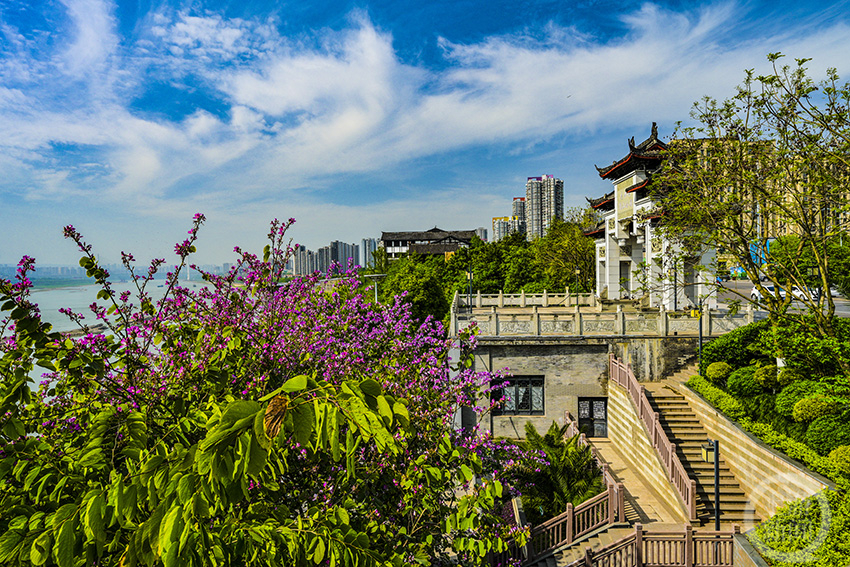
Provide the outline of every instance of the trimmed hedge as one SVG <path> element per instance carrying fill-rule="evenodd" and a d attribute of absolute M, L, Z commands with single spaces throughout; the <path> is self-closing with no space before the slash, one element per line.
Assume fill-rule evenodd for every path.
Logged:
<path fill-rule="evenodd" d="M 843 567 L 850 564 L 850 546 L 846 535 L 850 532 L 850 493 L 825 490 L 812 497 L 787 503 L 781 507 L 773 517 L 755 527 L 747 536 L 754 547 L 776 567 Z M 829 508 L 829 517 L 823 517 L 822 509 Z"/>
<path fill-rule="evenodd" d="M 749 365 L 752 358 L 766 357 L 753 352 L 747 347 L 755 342 L 761 332 L 770 328 L 770 320 L 763 320 L 734 330 L 715 339 L 703 346 L 700 368 L 700 373 L 704 375 L 709 365 L 713 363 L 722 361 L 728 363 L 734 368 L 738 368 Z"/>
<path fill-rule="evenodd" d="M 835 414 L 842 410 L 842 404 L 836 400 L 822 395 L 817 395 L 805 398 L 795 404 L 793 410 L 793 417 L 796 422 L 811 422 L 821 417 Z"/>
<path fill-rule="evenodd" d="M 740 419 L 745 417 L 746 413 L 740 402 L 727 393 L 713 385 L 704 378 L 700 376 L 693 376 L 685 384 L 699 394 L 713 406 L 732 419 Z"/>
<path fill-rule="evenodd" d="M 832 450 L 828 457 L 836 466 L 840 473 L 850 477 L 850 445 L 842 445 Z"/>
<path fill-rule="evenodd" d="M 788 436 L 778 432 L 768 424 L 756 422 L 744 416 L 744 411 L 739 402 L 734 398 L 722 390 L 710 384 L 704 377 L 694 376 L 687 381 L 686 385 L 701 396 L 730 419 L 736 420 L 742 429 L 752 434 L 771 447 L 802 463 L 810 469 L 834 481 L 842 488 L 850 488 L 850 478 L 842 473 L 837 464 L 828 458 L 822 456 L 805 444 L 795 440 Z"/>
<path fill-rule="evenodd" d="M 794 382 L 785 387 L 776 397 L 775 406 L 777 412 L 786 417 L 792 418 L 795 405 L 801 400 L 815 394 L 819 393 L 820 387 L 819 383 L 814 381 L 805 380 Z"/>
<path fill-rule="evenodd" d="M 779 370 L 777 377 L 778 384 L 782 389 L 794 382 L 807 380 L 806 379 L 805 375 L 799 370 L 787 366 Z"/>
<path fill-rule="evenodd" d="M 757 370 L 757 366 L 747 366 L 734 371 L 729 377 L 727 381 L 727 390 L 736 397 L 749 397 L 763 392 L 764 388 L 761 383 L 756 380 L 755 375 Z"/>
<path fill-rule="evenodd" d="M 771 364 L 760 367 L 755 371 L 754 376 L 755 381 L 765 390 L 776 388 L 778 384 L 777 377 L 778 370 L 776 364 Z"/>
<path fill-rule="evenodd" d="M 709 365 L 706 372 L 706 377 L 713 385 L 723 385 L 733 370 L 732 366 L 725 362 L 716 362 Z"/>
<path fill-rule="evenodd" d="M 834 449 L 842 445 L 850 445 L 850 423 L 848 423 L 848 417 L 845 413 L 844 415 L 828 415 L 817 418 L 811 424 L 807 430 L 806 435 L 806 444 L 822 455 L 827 455 Z"/>
<path fill-rule="evenodd" d="M 803 464 L 812 471 L 816 472 L 833 481 L 842 489 L 850 488 L 850 478 L 842 473 L 837 464 L 828 458 L 820 455 L 814 449 L 783 434 L 776 432 L 770 425 L 753 421 L 747 418 L 738 421 L 741 428 L 757 437 L 766 444 Z"/>

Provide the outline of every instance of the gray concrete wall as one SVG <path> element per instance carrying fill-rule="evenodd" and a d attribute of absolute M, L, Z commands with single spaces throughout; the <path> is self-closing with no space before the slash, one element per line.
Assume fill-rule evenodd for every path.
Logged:
<path fill-rule="evenodd" d="M 720 441 L 720 453 L 746 493 L 756 512 L 763 518 L 770 518 L 784 502 L 808 497 L 828 487 L 835 488 L 834 483 L 766 445 L 741 429 L 691 390 L 683 385 L 676 385 L 676 389 L 684 395 L 710 437 Z"/>
<path fill-rule="evenodd" d="M 744 534 L 735 534 L 733 537 L 734 548 L 733 555 L 733 563 L 734 567 L 768 567 L 768 564 L 754 548 Z"/>
<path fill-rule="evenodd" d="M 680 358 L 694 356 L 698 349 L 698 339 L 691 337 L 667 337 L 663 338 L 635 338 L 627 340 L 612 341 L 612 352 L 625 363 L 630 364 L 636 377 L 640 381 L 658 381 L 671 374 L 678 369 L 678 362 Z"/>
<path fill-rule="evenodd" d="M 688 516 L 680 499 L 669 479 L 660 459 L 650 441 L 628 394 L 622 387 L 612 382 L 608 389 L 608 410 L 609 418 L 608 427 L 609 437 L 623 456 L 631 469 L 638 470 L 649 481 L 662 501 L 667 504 L 669 509 L 680 514 L 678 521 L 688 524 Z"/>
<path fill-rule="evenodd" d="M 608 345 L 604 343 L 592 344 L 549 344 L 539 343 L 525 344 L 521 340 L 515 344 L 480 344 L 475 352 L 475 369 L 480 370 L 496 371 L 507 368 L 513 375 L 542 375 L 544 379 L 544 415 L 518 415 L 486 416 L 482 428 L 491 429 L 494 435 L 517 438 L 524 438 L 525 422 L 531 422 L 542 435 L 554 421 L 563 426 L 565 409 L 577 415 L 579 397 L 603 397 L 607 395 L 606 389 L 608 369 L 607 362 Z"/>

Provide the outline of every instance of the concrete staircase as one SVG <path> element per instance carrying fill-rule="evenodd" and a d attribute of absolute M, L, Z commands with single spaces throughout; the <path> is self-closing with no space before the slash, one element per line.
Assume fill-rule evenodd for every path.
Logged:
<path fill-rule="evenodd" d="M 657 383 L 644 383 L 649 401 L 655 411 L 659 413 L 661 424 L 669 439 L 676 444 L 676 451 L 690 478 L 697 482 L 697 510 L 698 520 L 703 526 L 713 527 L 715 510 L 714 493 L 714 464 L 703 462 L 701 449 L 708 441 L 708 435 L 682 395 L 674 390 L 673 384 L 680 384 L 698 372 L 696 363 L 680 370 L 669 378 Z M 738 524 L 759 522 L 759 518 L 748 504 L 748 498 L 723 458 L 723 449 L 721 446 L 720 471 L 720 516 L 722 524 Z"/>
<path fill-rule="evenodd" d="M 586 539 L 573 544 L 571 546 L 559 549 L 553 553 L 543 557 L 534 562 L 530 563 L 527 567 L 565 567 L 585 556 L 585 549 L 589 548 L 594 552 L 634 532 L 634 528 L 622 526 L 624 527 L 612 527 L 605 531 L 596 534 Z"/>

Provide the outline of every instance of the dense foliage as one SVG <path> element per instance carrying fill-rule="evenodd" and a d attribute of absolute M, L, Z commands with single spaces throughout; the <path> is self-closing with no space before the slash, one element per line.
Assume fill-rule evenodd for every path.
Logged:
<path fill-rule="evenodd" d="M 570 503 L 576 506 L 603 491 L 601 472 L 596 465 L 589 448 L 578 445 L 579 435 L 565 439 L 566 427 L 559 427 L 554 421 L 548 430 L 542 437 L 531 422 L 525 424 L 525 442 L 529 450 L 543 454 L 547 464 L 537 468 L 525 466 L 520 468 L 517 474 L 517 484 L 522 493 L 522 502 L 528 521 L 533 525 L 537 525 L 564 512 Z"/>
<path fill-rule="evenodd" d="M 705 249 L 723 250 L 723 257 L 742 269 L 759 290 L 771 320 L 794 319 L 806 326 L 809 333 L 820 338 L 835 337 L 835 306 L 831 290 L 848 253 L 835 250 L 847 229 L 848 194 L 845 187 L 850 161 L 850 83 L 842 83 L 835 69 L 828 70 L 826 79 L 817 83 L 808 75 L 807 59 L 798 59 L 794 65 L 781 66 L 781 53 L 767 55 L 773 69 L 761 76 L 749 69 L 733 97 L 720 101 L 707 97 L 695 104 L 691 114 L 697 125 L 677 131 L 669 144 L 664 171 L 653 179 L 653 196 L 658 205 L 663 235 L 679 244 L 684 256 L 700 256 Z M 809 317 L 787 310 L 795 298 L 777 285 L 769 291 L 765 278 L 798 288 Z M 796 236 L 781 239 L 774 255 L 770 241 L 789 234 Z M 845 371 L 850 372 L 850 366 L 843 362 Z M 819 288 L 823 293 L 814 293 L 812 288 Z"/>
<path fill-rule="evenodd" d="M 753 351 L 751 347 L 760 333 L 769 328 L 769 321 L 762 321 L 737 328 L 714 339 L 703 347 L 700 368 L 701 374 L 705 375 L 709 365 L 719 362 L 724 362 L 735 368 L 749 365 L 753 359 L 764 358 L 764 354 Z"/>
<path fill-rule="evenodd" d="M 448 361 L 450 347 L 438 322 L 415 323 L 404 303 L 376 306 L 360 296 L 353 273 L 330 288 L 312 277 L 280 283 L 289 248 L 283 240 L 288 223 L 273 222 L 269 244 L 260 258 L 236 248 L 239 260 L 226 277 L 203 274 L 209 285 L 196 291 L 179 287 L 178 275 L 187 266 L 203 217 L 198 215 L 187 239 L 174 248 L 180 264 L 168 275 L 166 298 L 154 303 L 145 289 L 164 259 L 138 273 L 131 254 L 121 254 L 137 291 L 118 292 L 82 237 L 70 226 L 65 232 L 84 252 L 80 263 L 103 289 L 97 295 L 111 306 L 92 305 L 92 316 L 66 312 L 83 330 L 76 338 L 55 333 L 29 300 L 31 258 L 23 258 L 16 281 L 0 283 L 0 564 L 77 566 L 82 565 L 435 565 L 454 560 L 477 565 L 490 550 L 503 550 L 516 535 L 497 513 L 506 490 L 504 455 L 521 460 L 514 449 L 472 432 L 460 436 L 451 425 L 457 405 L 476 407 L 478 391 L 491 377 L 470 371 L 468 361 Z M 36 364 L 47 371 L 36 392 L 32 387 Z M 96 322 L 107 326 L 99 333 L 86 325 Z"/>
<path fill-rule="evenodd" d="M 712 384 L 719 385 L 725 384 L 733 369 L 732 366 L 725 362 L 721 361 L 719 362 L 715 362 L 709 365 L 706 371 L 706 377 Z"/>
<path fill-rule="evenodd" d="M 582 230 L 596 221 L 591 210 L 574 209 L 567 211 L 565 220 L 555 219 L 545 235 L 528 242 L 523 235 L 514 233 L 498 242 L 486 243 L 475 237 L 470 248 L 461 248 L 447 259 L 440 257 L 410 257 L 389 261 L 381 248 L 376 253 L 376 264 L 371 272 L 388 274 L 380 285 L 382 301 L 391 301 L 394 296 L 407 292 L 406 301 L 411 303 L 415 318 L 422 320 L 428 315 L 443 321 L 455 293 L 463 294 L 480 292 L 485 294 L 526 292 L 539 293 L 545 290 L 559 292 L 569 289 L 573 292 L 592 292 L 595 279 L 594 241 L 584 236 Z"/>
<path fill-rule="evenodd" d="M 850 542 L 846 536 L 850 531 L 850 492 L 826 490 L 809 498 L 788 503 L 781 507 L 772 518 L 758 525 L 747 536 L 757 550 L 769 560 L 770 564 L 780 567 L 796 565 L 806 565 L 812 567 L 834 567 L 847 565 L 850 561 Z"/>

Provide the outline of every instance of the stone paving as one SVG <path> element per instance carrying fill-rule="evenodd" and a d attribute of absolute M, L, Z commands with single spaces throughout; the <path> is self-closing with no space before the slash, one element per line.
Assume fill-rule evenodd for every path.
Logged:
<path fill-rule="evenodd" d="M 629 467 L 622 455 L 610 440 L 602 438 L 594 438 L 590 440 L 604 461 L 608 463 L 610 472 L 618 481 L 623 483 L 626 490 L 627 509 L 631 505 L 634 511 L 635 518 L 628 518 L 630 523 L 639 523 L 653 530 L 662 530 L 669 529 L 681 530 L 687 521 L 684 511 L 671 509 L 669 505 L 662 500 L 644 477 Z"/>

